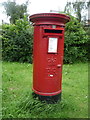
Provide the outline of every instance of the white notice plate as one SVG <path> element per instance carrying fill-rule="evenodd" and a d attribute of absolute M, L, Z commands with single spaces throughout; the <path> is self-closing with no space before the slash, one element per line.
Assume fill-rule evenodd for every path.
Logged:
<path fill-rule="evenodd" d="M 50 53 L 57 53 L 57 48 L 58 38 L 49 38 L 48 51 Z"/>

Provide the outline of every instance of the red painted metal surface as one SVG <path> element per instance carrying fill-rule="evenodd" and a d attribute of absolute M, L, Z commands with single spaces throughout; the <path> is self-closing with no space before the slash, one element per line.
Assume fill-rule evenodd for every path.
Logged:
<path fill-rule="evenodd" d="M 70 17 L 63 14 L 51 13 L 42 13 L 40 14 L 35 14 L 31 16 L 30 17 L 30 21 L 32 21 L 34 26 L 34 40 L 33 57 L 34 55 L 33 62 L 33 91 L 37 94 L 45 96 L 51 96 L 56 95 L 60 93 L 61 93 L 62 89 L 62 68 L 63 62 L 64 44 L 64 29 L 65 23 L 67 23 L 70 19 Z"/>

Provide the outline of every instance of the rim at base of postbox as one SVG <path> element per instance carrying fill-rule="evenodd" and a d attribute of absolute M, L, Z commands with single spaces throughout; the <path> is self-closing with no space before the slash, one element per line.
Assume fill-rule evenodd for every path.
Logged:
<path fill-rule="evenodd" d="M 45 101 L 48 103 L 55 103 L 59 101 L 57 100 L 61 100 L 61 90 L 57 91 L 58 92 L 49 93 L 45 93 L 39 92 L 33 89 L 33 93 L 32 94 L 34 98 L 38 97 L 40 99 L 38 100 Z"/>
<path fill-rule="evenodd" d="M 44 96 L 37 94 L 34 92 L 32 93 L 33 97 L 33 98 L 37 98 L 38 96 L 38 98 L 41 102 L 45 102 L 49 104 L 58 103 L 56 102 L 61 101 L 61 94 L 63 93 L 56 94 L 58 95 L 48 96 Z"/>
<path fill-rule="evenodd" d="M 53 96 L 61 93 L 63 91 L 60 90 L 56 92 L 49 93 L 45 93 L 41 92 L 38 91 L 33 88 L 32 89 L 36 94 L 44 96 Z"/>

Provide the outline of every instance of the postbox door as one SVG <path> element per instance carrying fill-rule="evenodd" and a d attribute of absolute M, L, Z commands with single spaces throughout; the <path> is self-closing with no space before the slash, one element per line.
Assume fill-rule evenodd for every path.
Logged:
<path fill-rule="evenodd" d="M 48 41 L 47 56 L 47 65 L 46 72 L 47 70 L 46 75 L 46 79 L 48 79 L 49 83 L 48 81 L 48 85 L 52 86 L 53 87 L 49 87 L 54 91 L 55 90 L 60 90 L 61 88 L 62 73 L 62 69 L 63 55 L 62 54 L 63 50 L 60 51 L 60 50 L 62 46 L 61 42 L 62 44 L 62 38 L 61 38 L 58 36 L 50 36 L 48 37 Z"/>

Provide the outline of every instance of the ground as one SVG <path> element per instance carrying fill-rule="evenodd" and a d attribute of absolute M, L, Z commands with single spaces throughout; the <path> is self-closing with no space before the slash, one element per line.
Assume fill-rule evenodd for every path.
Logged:
<path fill-rule="evenodd" d="M 26 63 L 21 63 L 7 62 L 3 62 L 3 67 L 2 84 L 3 89 L 2 94 L 3 94 L 2 99 L 3 100 L 2 107 L 3 118 L 88 118 L 88 67 L 87 63 L 66 64 L 64 65 L 63 66 L 63 72 L 62 91 L 62 100 L 55 104 L 50 104 L 42 103 L 37 99 L 33 99 L 32 94 L 32 64 Z"/>

